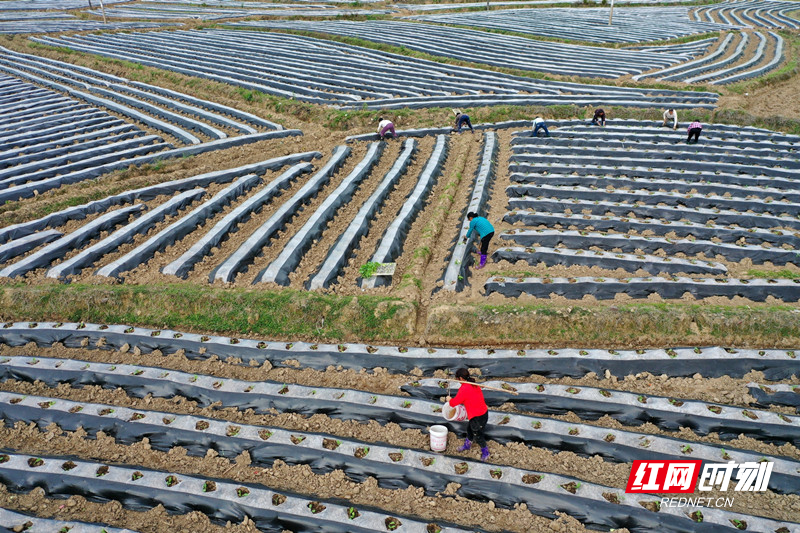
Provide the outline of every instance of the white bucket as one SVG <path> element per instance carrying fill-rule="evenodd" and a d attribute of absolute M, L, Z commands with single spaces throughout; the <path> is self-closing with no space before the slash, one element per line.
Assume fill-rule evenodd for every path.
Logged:
<path fill-rule="evenodd" d="M 460 404 L 455 407 L 450 406 L 449 402 L 445 402 L 442 409 L 442 413 L 445 419 L 449 421 L 462 421 L 467 419 L 467 413 L 465 408 L 463 404 Z"/>
<path fill-rule="evenodd" d="M 448 428 L 442 425 L 432 425 L 429 431 L 430 437 L 430 446 L 432 451 L 437 452 L 441 452 L 446 449 L 447 445 Z"/>

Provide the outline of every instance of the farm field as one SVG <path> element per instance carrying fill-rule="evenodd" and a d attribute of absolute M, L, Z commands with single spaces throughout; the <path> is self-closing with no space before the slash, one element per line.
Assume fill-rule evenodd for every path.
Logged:
<path fill-rule="evenodd" d="M 86 3 L 69 0 L 0 3 L 0 179 L 0 531 L 61 532 L 547 532 L 800 532 L 800 211 L 799 2 L 621 3 L 610 25 L 607 5 L 528 2 L 469 3 L 149 1 Z M 460 388 L 453 374 L 463 366 L 483 386 L 488 410 L 486 461 L 478 445 L 462 451 L 467 421 L 445 418 L 443 402 Z M 633 492 L 639 460 L 730 467 L 730 484 L 698 475 L 698 488 Z M 486 218 L 495 230 L 482 267 L 479 236 L 468 236 L 470 211 Z M 393 120 L 396 136 L 382 140 L 376 130 L 381 119 Z M 446 442 L 434 444 L 433 424 L 448 428 Z M 457 112 L 468 114 L 472 124 L 453 132 Z M 687 127 L 702 123 L 698 142 L 687 143 Z M 661 123 L 666 108 L 677 110 L 676 125 Z M 548 130 L 533 133 L 531 120 L 544 116 Z M 590 124 L 597 107 L 607 112 L 604 125 Z"/>

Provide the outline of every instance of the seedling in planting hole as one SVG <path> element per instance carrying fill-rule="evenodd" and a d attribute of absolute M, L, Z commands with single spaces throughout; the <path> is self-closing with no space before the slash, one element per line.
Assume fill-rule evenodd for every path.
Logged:
<path fill-rule="evenodd" d="M 205 481 L 203 485 L 203 492 L 212 492 L 216 491 L 216 483 L 213 481 Z"/>
<path fill-rule="evenodd" d="M 572 482 L 572 481 L 561 485 L 560 486 L 567 491 L 573 494 L 576 494 L 577 490 L 580 486 L 580 483 Z"/>
<path fill-rule="evenodd" d="M 716 414 L 720 414 L 722 411 L 722 410 L 719 406 L 715 406 L 713 405 L 707 407 L 709 411 L 710 411 Z"/>
<path fill-rule="evenodd" d="M 743 410 L 742 413 L 744 416 L 753 420 L 754 420 L 758 419 L 758 416 L 754 413 L 748 410 Z"/>
<path fill-rule="evenodd" d="M 232 437 L 237 436 L 241 429 L 241 427 L 233 425 L 229 425 L 226 430 L 226 434 L 228 437 Z"/>
<path fill-rule="evenodd" d="M 287 497 L 285 495 L 277 494 L 273 494 L 272 499 L 272 503 L 274 506 L 278 506 L 282 504 L 286 501 Z"/>
<path fill-rule="evenodd" d="M 495 479 L 500 479 L 502 476 L 502 470 L 500 469 L 491 469 L 490 472 L 491 477 Z"/>
<path fill-rule="evenodd" d="M 116 411 L 112 408 L 106 408 L 101 410 L 97 413 L 101 416 L 105 416 L 111 414 L 112 414 Z"/>
<path fill-rule="evenodd" d="M 672 349 L 668 349 L 664 352 L 671 358 L 675 358 L 677 355 L 677 353 Z"/>
<path fill-rule="evenodd" d="M 289 389 L 287 385 L 284 384 L 282 388 L 277 392 L 282 395 L 288 393 Z"/>
<path fill-rule="evenodd" d="M 165 482 L 168 487 L 171 487 L 176 485 L 180 482 L 179 481 L 177 477 L 173 475 L 170 475 L 165 478 Z"/>
<path fill-rule="evenodd" d="M 33 358 L 27 363 L 30 365 L 34 365 L 38 364 L 39 360 L 37 358 Z"/>
<path fill-rule="evenodd" d="M 535 421 L 531 423 L 533 429 L 540 429 L 542 426 L 541 422 L 537 421 Z"/>
<path fill-rule="evenodd" d="M 606 390 L 602 389 L 598 390 L 599 394 L 605 397 L 611 397 L 612 395 L 612 393 Z"/>
<path fill-rule="evenodd" d="M 68 533 L 72 528 L 73 527 L 67 526 L 63 526 L 59 531 L 59 533 Z"/>
<path fill-rule="evenodd" d="M 694 521 L 700 523 L 698 522 L 703 522 L 703 516 L 702 512 L 698 510 L 690 514 L 689 517 Z"/>
<path fill-rule="evenodd" d="M 323 441 L 323 448 L 330 450 L 335 450 L 340 446 L 341 442 L 341 441 L 333 439 L 328 438 L 324 438 Z"/>
<path fill-rule="evenodd" d="M 400 520 L 394 517 L 388 517 L 385 521 L 386 530 L 393 531 L 399 528 L 401 524 Z"/>
<path fill-rule="evenodd" d="M 377 401 L 377 396 L 373 396 L 369 399 L 369 403 L 371 404 L 375 404 Z"/>
<path fill-rule="evenodd" d="M 422 457 L 421 459 L 420 457 L 420 462 L 425 466 L 427 467 L 432 466 L 435 462 L 435 458 L 429 457 Z"/>
<path fill-rule="evenodd" d="M 96 477 L 101 477 L 107 474 L 109 470 L 109 467 L 104 465 L 104 466 L 99 467 L 96 471 Z"/>
<path fill-rule="evenodd" d="M 212 386 L 214 389 L 218 389 L 222 387 L 223 383 L 222 381 L 215 381 L 212 385 Z"/>
<path fill-rule="evenodd" d="M 198 421 L 195 426 L 196 430 L 203 431 L 209 428 L 209 423 L 206 421 Z"/>
<path fill-rule="evenodd" d="M 189 381 L 193 383 L 197 381 L 198 377 L 197 375 L 193 375 L 190 379 Z"/>
<path fill-rule="evenodd" d="M 507 415 L 503 417 L 503 418 L 499 423 L 498 421 L 498 425 L 503 425 L 508 424 L 510 420 L 510 416 Z"/>
<path fill-rule="evenodd" d="M 404 451 L 399 451 L 401 452 L 393 452 L 388 454 L 390 458 L 393 462 L 398 462 L 402 460 L 403 459 Z"/>
<path fill-rule="evenodd" d="M 684 454 L 690 454 L 694 451 L 693 450 L 691 446 L 687 444 L 681 447 L 681 452 Z"/>
<path fill-rule="evenodd" d="M 640 445 L 641 446 L 647 448 L 651 445 L 651 441 L 648 439 L 645 438 L 641 440 Z"/>
<path fill-rule="evenodd" d="M 566 392 L 572 394 L 576 394 L 580 392 L 580 389 L 574 387 L 570 387 L 566 389 Z"/>
<path fill-rule="evenodd" d="M 721 449 L 721 455 L 724 461 L 725 460 L 731 460 L 731 456 L 723 449 L 722 451 Z"/>
<path fill-rule="evenodd" d="M 668 400 L 671 405 L 678 407 L 682 406 L 685 403 L 682 401 L 670 398 L 669 400 Z"/>
<path fill-rule="evenodd" d="M 312 514 L 316 514 L 322 512 L 327 507 L 318 502 L 311 502 L 307 505 Z"/>
<path fill-rule="evenodd" d="M 637 398 L 637 401 L 641 403 L 646 404 L 647 402 L 647 397 L 643 395 L 639 395 Z"/>
<path fill-rule="evenodd" d="M 61 468 L 65 471 L 69 471 L 73 469 L 77 466 L 73 461 L 67 461 L 62 464 Z"/>
<path fill-rule="evenodd" d="M 57 402 L 53 401 L 45 401 L 47 402 L 42 402 L 38 403 L 39 407 L 40 407 L 43 409 L 47 409 L 52 406 Z"/>
<path fill-rule="evenodd" d="M 619 496 L 615 493 L 609 493 L 605 492 L 601 494 L 605 499 L 611 503 L 617 504 L 621 503 L 620 502 Z"/>
<path fill-rule="evenodd" d="M 570 435 L 575 436 L 579 434 L 579 430 L 576 428 L 570 427 L 568 432 L 569 434 Z"/>
<path fill-rule="evenodd" d="M 240 487 L 236 489 L 237 497 L 242 498 L 248 496 L 250 493 L 249 489 L 248 489 L 244 487 Z"/>
<path fill-rule="evenodd" d="M 297 445 L 304 441 L 306 437 L 305 436 L 301 436 L 291 435 L 290 438 L 293 444 Z"/>
<path fill-rule="evenodd" d="M 345 393 L 343 392 L 335 396 L 336 399 L 340 399 L 344 397 L 345 395 Z"/>
<path fill-rule="evenodd" d="M 405 408 L 411 408 L 409 407 L 413 404 L 409 401 L 405 401 L 402 403 L 402 407 Z"/>
<path fill-rule="evenodd" d="M 360 447 L 355 450 L 354 455 L 357 458 L 362 458 L 366 457 L 369 452 L 369 447 Z"/>
<path fill-rule="evenodd" d="M 544 392 L 545 388 L 542 384 L 538 384 L 536 387 L 537 392 Z"/>
<path fill-rule="evenodd" d="M 145 418 L 145 416 L 147 416 L 142 413 L 134 413 L 129 420 L 132 421 L 140 420 L 141 419 Z"/>
<path fill-rule="evenodd" d="M 136 471 L 131 476 L 132 481 L 135 481 L 142 478 L 143 476 L 142 472 Z"/>
<path fill-rule="evenodd" d="M 737 529 L 741 530 L 745 530 L 747 527 L 747 525 L 745 521 L 736 519 L 731 519 L 730 521 Z"/>
<path fill-rule="evenodd" d="M 584 350 L 580 350 L 579 353 L 579 355 L 584 356 L 588 355 L 588 351 Z"/>
<path fill-rule="evenodd" d="M 469 468 L 466 462 L 461 462 L 454 465 L 454 469 L 456 473 L 457 474 L 461 475 L 466 474 Z"/>
<path fill-rule="evenodd" d="M 175 419 L 175 417 L 163 417 L 162 419 L 162 423 L 166 425 L 170 425 Z"/>

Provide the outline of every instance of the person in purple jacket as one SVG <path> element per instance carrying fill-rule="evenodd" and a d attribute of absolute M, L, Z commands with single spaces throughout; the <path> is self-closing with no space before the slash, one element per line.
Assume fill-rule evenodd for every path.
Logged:
<path fill-rule="evenodd" d="M 494 229 L 491 223 L 486 218 L 478 216 L 475 212 L 469 212 L 466 217 L 470 222 L 467 234 L 464 239 L 465 244 L 474 230 L 479 234 L 481 240 L 480 251 L 480 261 L 479 266 L 475 269 L 480 269 L 484 268 L 487 260 L 489 242 L 494 237 Z"/>

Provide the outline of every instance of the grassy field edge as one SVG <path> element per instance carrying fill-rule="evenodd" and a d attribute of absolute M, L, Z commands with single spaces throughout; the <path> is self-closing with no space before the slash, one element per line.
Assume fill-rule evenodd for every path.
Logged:
<path fill-rule="evenodd" d="M 581 347 L 587 346 L 615 348 L 637 347 L 721 345 L 725 346 L 793 348 L 800 344 L 800 319 L 797 308 L 786 305 L 710 305 L 698 303 L 655 303 L 607 305 L 587 304 L 489 304 L 437 305 L 429 310 L 424 331 L 417 331 L 417 305 L 392 297 L 371 295 L 347 296 L 303 292 L 289 289 L 276 290 L 204 287 L 175 284 L 144 286 L 51 285 L 33 286 L 19 284 L 0 287 L 0 321 L 49 321 L 111 323 L 203 333 L 297 341 L 303 340 L 401 343 L 460 346 Z"/>

